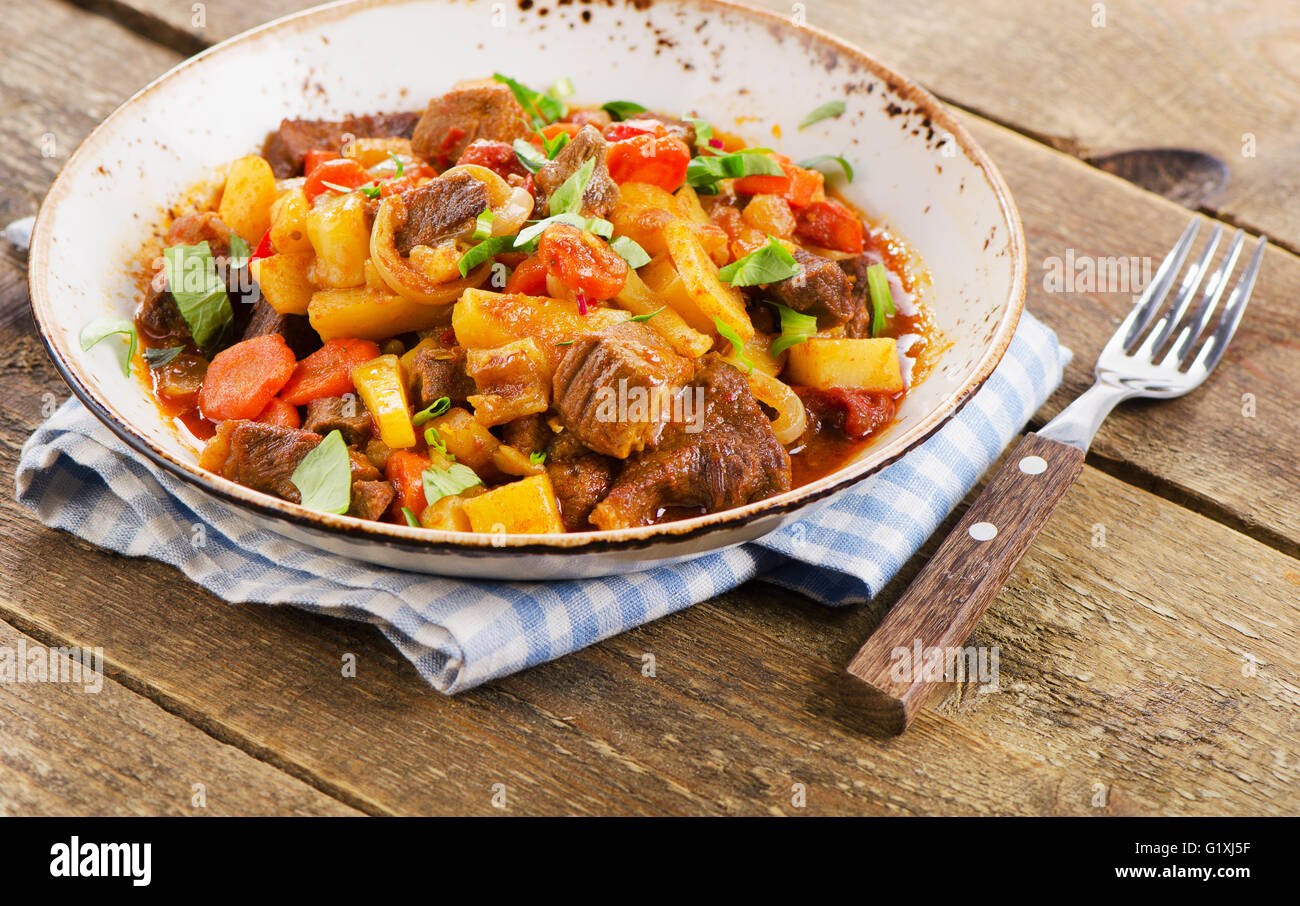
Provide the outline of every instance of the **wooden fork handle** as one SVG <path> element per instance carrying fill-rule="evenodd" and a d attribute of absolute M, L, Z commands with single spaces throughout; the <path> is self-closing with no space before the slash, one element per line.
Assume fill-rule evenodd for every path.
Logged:
<path fill-rule="evenodd" d="M 935 649 L 961 648 L 970 637 L 976 625 L 1046 521 L 1081 472 L 1085 451 L 1032 433 L 1021 441 L 954 529 L 847 666 L 851 688 L 862 694 L 866 721 L 890 733 L 902 733 L 934 690 L 947 682 L 941 665 L 953 663 L 949 656 L 927 671 L 915 658 L 939 657 Z"/>

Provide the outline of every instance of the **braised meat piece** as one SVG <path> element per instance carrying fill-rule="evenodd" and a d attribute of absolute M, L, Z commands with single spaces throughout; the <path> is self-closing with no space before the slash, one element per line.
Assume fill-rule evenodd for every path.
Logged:
<path fill-rule="evenodd" d="M 852 279 L 851 300 L 855 311 L 845 324 L 845 336 L 851 338 L 868 338 L 872 336 L 871 327 L 873 308 L 870 300 L 866 271 L 869 266 L 882 262 L 880 256 L 872 252 L 867 252 L 852 257 L 839 260 L 837 265 Z"/>
<path fill-rule="evenodd" d="M 471 143 L 481 139 L 508 143 L 526 136 L 530 130 L 528 118 L 508 86 L 490 79 L 463 81 L 445 94 L 431 100 L 415 128 L 412 140 L 413 151 L 442 166 L 459 159 Z"/>
<path fill-rule="evenodd" d="M 557 435 L 549 426 L 545 416 L 541 414 L 533 414 L 508 422 L 502 426 L 502 442 L 526 455 L 546 451 L 548 444 Z"/>
<path fill-rule="evenodd" d="M 177 245 L 193 245 L 206 241 L 213 256 L 219 258 L 229 257 L 232 231 L 221 219 L 219 215 L 213 212 L 199 212 L 175 218 L 162 241 L 165 247 Z"/>
<path fill-rule="evenodd" d="M 348 514 L 366 520 L 379 520 L 388 509 L 396 495 L 393 485 L 387 481 L 375 480 L 356 480 L 351 485 L 351 500 Z"/>
<path fill-rule="evenodd" d="M 547 214 L 550 195 L 590 159 L 595 159 L 594 169 L 583 196 L 582 216 L 606 217 L 613 209 L 618 200 L 618 188 L 609 175 L 606 160 L 608 143 L 594 126 L 584 126 L 559 153 L 556 158 L 542 167 L 534 176 L 537 210 Z"/>
<path fill-rule="evenodd" d="M 184 346 L 193 342 L 188 324 L 184 319 L 174 298 L 169 291 L 151 285 L 135 316 L 135 322 L 140 332 L 148 341 L 150 347 L 163 347 Z"/>
<path fill-rule="evenodd" d="M 575 531 L 591 530 L 589 517 L 593 508 L 607 493 L 620 465 L 617 461 L 590 450 L 572 434 L 565 432 L 553 436 L 547 448 L 546 468 L 560 506 L 561 518 L 566 530 Z"/>
<path fill-rule="evenodd" d="M 279 313 L 262 297 L 253 305 L 247 325 L 240 336 L 241 340 L 272 334 L 278 334 L 282 336 L 297 358 L 301 359 L 322 346 L 319 336 L 312 328 L 306 315 L 288 315 Z"/>
<path fill-rule="evenodd" d="M 489 205 L 486 187 L 481 181 L 463 171 L 438 178 L 401 194 L 394 234 L 394 245 L 404 257 L 417 245 L 433 246 L 443 239 L 473 230 L 476 219 Z"/>
<path fill-rule="evenodd" d="M 740 506 L 790 489 L 792 480 L 790 457 L 773 433 L 768 419 L 751 394 L 745 376 L 714 353 L 700 358 L 693 382 L 683 392 L 703 401 L 703 417 L 672 421 L 657 444 L 630 459 L 604 499 L 593 510 L 589 520 L 603 530 L 653 524 L 665 507 L 697 507 L 709 512 Z"/>
<path fill-rule="evenodd" d="M 673 351 L 654 330 L 640 323 L 624 322 L 599 334 L 580 337 L 566 351 L 553 376 L 553 403 L 566 429 L 592 450 L 621 459 L 654 444 L 672 414 L 673 396 L 691 374 L 691 362 Z"/>
<path fill-rule="evenodd" d="M 420 409 L 426 408 L 441 398 L 447 397 L 453 406 L 464 404 L 469 396 L 476 392 L 476 384 L 466 371 L 466 351 L 458 346 L 447 348 L 420 346 L 412 361 L 414 380 L 413 393 Z"/>
<path fill-rule="evenodd" d="M 200 467 L 215 472 L 241 485 L 280 497 L 295 503 L 300 502 L 300 494 L 290 479 L 303 458 L 322 441 L 321 435 L 282 426 L 241 420 L 232 420 L 221 423 L 200 457 Z"/>
<path fill-rule="evenodd" d="M 338 430 L 347 446 L 364 446 L 371 436 L 372 428 L 370 416 L 359 401 L 350 401 L 340 397 L 326 397 L 308 402 L 306 417 L 303 422 L 303 429 L 325 437 L 333 430 Z"/>
<path fill-rule="evenodd" d="M 852 282 L 847 274 L 833 261 L 796 248 L 793 257 L 803 268 L 803 273 L 765 287 L 767 297 L 798 312 L 815 315 L 823 328 L 842 325 L 856 314 L 857 307 L 852 295 Z"/>
<path fill-rule="evenodd" d="M 269 134 L 264 144 L 262 155 L 270 164 L 277 179 L 301 175 L 306 152 L 315 149 L 340 152 L 346 135 L 358 138 L 411 138 L 420 114 L 413 112 L 352 116 L 336 121 L 319 120 L 283 119 L 278 130 Z"/>

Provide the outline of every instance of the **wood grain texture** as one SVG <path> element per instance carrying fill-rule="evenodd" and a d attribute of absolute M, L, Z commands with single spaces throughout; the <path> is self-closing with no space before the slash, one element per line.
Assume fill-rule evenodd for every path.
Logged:
<path fill-rule="evenodd" d="M 67 672 L 26 673 L 27 665 L 48 664 L 47 647 L 0 621 L 0 645 L 12 670 L 0 687 L 0 816 L 31 815 L 345 815 L 358 813 L 322 793 L 235 748 L 219 742 L 150 701 L 112 681 L 71 673 L 70 662 L 62 661 Z M 17 682 L 17 666 L 25 677 L 81 678 L 83 682 Z"/>
<path fill-rule="evenodd" d="M 939 541 L 942 531 L 872 606 L 834 611 L 757 583 L 579 653 L 454 699 L 437 697 L 374 630 L 279 608 L 226 605 L 157 563 L 119 558 L 37 525 L 9 498 L 0 501 L 0 617 L 42 639 L 83 640 L 106 648 L 110 678 L 219 739 L 365 812 L 494 814 L 493 784 L 505 784 L 508 813 L 883 814 L 1287 814 L 1300 808 L 1297 775 L 1300 562 L 1141 488 L 1088 468 L 978 628 L 972 643 L 1002 650 L 999 692 L 964 689 L 921 714 L 906 736 L 885 740 L 857 725 L 836 691 L 842 666 Z M 1269 415 L 1268 430 L 1226 419 L 1237 383 L 1198 390 L 1219 421 L 1166 404 L 1112 417 L 1098 443 L 1106 464 L 1217 509 L 1214 515 L 1295 525 L 1294 482 L 1281 471 L 1294 427 L 1283 422 L 1292 327 L 1282 300 L 1294 297 L 1296 259 L 1270 257 L 1236 349 L 1249 349 L 1245 367 L 1230 354 L 1215 380 L 1233 381 L 1249 371 Z M 978 134 L 1010 178 L 1026 217 L 1033 264 L 1070 247 L 1098 254 L 1137 247 L 1158 255 L 1182 229 L 1180 209 L 978 119 Z M 129 60 L 157 50 L 90 14 L 53 3 L 32 7 L 53 18 L 7 50 L 1 101 L 27 93 L 71 131 L 94 124 L 75 112 L 85 94 L 126 96 L 142 83 Z M 0 468 L 12 474 L 19 446 L 42 416 L 43 395 L 67 396 L 31 331 L 21 273 L 10 254 L 0 265 Z M 1080 388 L 1094 334 L 1098 343 L 1114 324 L 1120 298 L 1043 293 L 1039 276 L 1030 303 L 1080 351 L 1067 379 Z M 26 162 L 0 191 L 0 204 L 21 208 L 39 196 L 49 175 Z M 123 59 L 87 68 L 42 36 L 75 33 L 99 47 L 119 49 Z M 341 676 L 342 654 L 358 655 L 358 677 Z M 0 147 L 0 161 L 29 152 L 23 143 Z M 1214 473 L 1234 455 L 1244 475 Z M 8 72 L 45 73 L 10 84 Z M 806 807 L 795 806 L 796 784 L 804 785 Z"/>
<path fill-rule="evenodd" d="M 1084 467 L 1084 451 L 1031 433 L 1023 438 L 956 525 L 846 667 L 848 693 L 858 692 L 865 717 L 889 733 L 902 733 L 929 699 L 943 688 L 963 680 L 968 665 L 961 655 L 947 656 L 963 647 L 995 597 Z M 978 669 L 978 652 L 968 666 Z"/>

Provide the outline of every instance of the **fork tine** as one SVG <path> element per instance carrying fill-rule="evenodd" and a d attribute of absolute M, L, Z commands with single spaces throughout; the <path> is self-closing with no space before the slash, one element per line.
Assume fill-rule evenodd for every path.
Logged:
<path fill-rule="evenodd" d="M 1267 242 L 1262 236 L 1241 278 L 1232 291 L 1222 313 L 1219 324 L 1198 355 L 1192 368 L 1203 368 L 1207 373 L 1216 367 L 1240 323 L 1254 286 Z"/>
<path fill-rule="evenodd" d="M 1153 354 L 1163 348 L 1165 344 L 1184 317 L 1196 295 L 1196 291 L 1212 261 L 1222 234 L 1222 225 L 1216 224 L 1203 253 L 1187 272 L 1169 312 L 1161 318 L 1153 332 L 1150 347 Z"/>
<path fill-rule="evenodd" d="M 1191 351 L 1213 314 L 1233 272 L 1245 239 L 1245 233 L 1241 230 L 1236 230 L 1226 256 L 1220 265 L 1210 277 L 1202 296 L 1202 300 L 1194 313 L 1187 316 L 1179 326 L 1183 329 L 1160 364 L 1164 367 L 1178 363 L 1177 367 L 1185 367 L 1192 359 Z"/>
<path fill-rule="evenodd" d="M 1137 339 L 1150 324 L 1172 285 L 1173 280 L 1183 265 L 1200 225 L 1199 218 L 1194 217 L 1178 241 L 1163 260 L 1151 282 L 1115 336 L 1123 335 L 1122 348 L 1128 352 Z"/>

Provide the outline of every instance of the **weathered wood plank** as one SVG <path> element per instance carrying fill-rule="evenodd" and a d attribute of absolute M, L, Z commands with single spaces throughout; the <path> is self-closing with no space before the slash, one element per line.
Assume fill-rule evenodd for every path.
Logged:
<path fill-rule="evenodd" d="M 0 650 L 10 666 L 0 690 L 0 815 L 354 815 L 360 813 L 239 750 L 219 742 L 150 701 L 111 680 L 71 672 L 71 663 L 64 659 L 52 672 L 36 673 L 35 663 L 49 664 L 48 647 L 0 621 Z"/>
<path fill-rule="evenodd" d="M 809 24 L 829 30 L 873 52 L 949 100 L 1078 156 L 1091 158 L 1118 150 L 1153 147 L 1194 148 L 1224 161 L 1231 176 L 1225 190 L 1205 204 L 1225 218 L 1273 235 L 1290 249 L 1300 249 L 1300 179 L 1293 162 L 1300 158 L 1300 8 L 1286 0 L 1228 4 L 1217 0 L 1115 0 L 1100 5 L 1069 0 L 962 0 L 916 0 L 905 5 L 881 0 L 820 0 L 798 5 Z M 311 0 L 210 0 L 199 18 L 190 0 L 86 0 L 98 8 L 123 10 L 135 26 L 182 50 L 224 39 L 275 17 L 315 5 Z M 751 0 L 754 4 L 788 16 L 796 6 L 785 0 Z"/>

